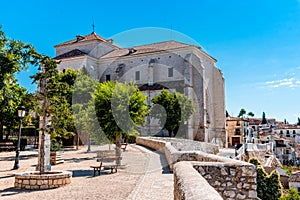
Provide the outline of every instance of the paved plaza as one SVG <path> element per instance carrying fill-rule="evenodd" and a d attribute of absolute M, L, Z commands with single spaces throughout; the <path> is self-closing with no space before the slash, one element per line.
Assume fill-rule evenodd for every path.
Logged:
<path fill-rule="evenodd" d="M 14 173 L 34 170 L 37 163 L 37 150 L 21 151 L 20 169 L 16 170 L 12 170 L 14 163 L 15 152 L 0 152 L 0 200 L 17 199 L 27 200 L 42 199 L 47 199 L 56 200 L 61 199 L 65 200 L 70 199 L 74 200 L 77 199 L 111 199 L 145 200 L 149 199 L 154 200 L 166 200 L 173 199 L 173 174 L 169 172 L 164 155 L 159 152 L 153 151 L 144 147 L 132 144 L 127 147 L 126 151 L 122 153 L 122 164 L 126 166 L 124 169 L 120 169 L 117 173 L 111 174 L 107 171 L 102 171 L 100 176 L 93 177 L 93 170 L 89 167 L 96 164 L 96 151 L 102 149 L 109 149 L 108 145 L 104 146 L 92 146 L 92 152 L 87 153 L 85 147 L 79 150 L 69 149 L 64 152 L 65 163 L 53 166 L 51 170 L 67 170 L 72 172 L 73 176 L 71 184 L 60 188 L 45 190 L 18 190 L 14 188 Z"/>

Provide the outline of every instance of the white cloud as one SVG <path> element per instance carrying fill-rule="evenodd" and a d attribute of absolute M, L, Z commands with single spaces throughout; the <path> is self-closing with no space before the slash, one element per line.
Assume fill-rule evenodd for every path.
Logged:
<path fill-rule="evenodd" d="M 285 78 L 285 79 L 269 81 L 265 82 L 265 84 L 264 85 L 269 88 L 277 88 L 281 87 L 294 88 L 300 87 L 300 80 L 298 80 L 294 78 Z"/>

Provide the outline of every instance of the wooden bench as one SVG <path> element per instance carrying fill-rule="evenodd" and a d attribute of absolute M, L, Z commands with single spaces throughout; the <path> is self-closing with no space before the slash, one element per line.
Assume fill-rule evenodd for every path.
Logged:
<path fill-rule="evenodd" d="M 14 142 L 3 142 L 1 143 L 0 144 L 0 152 L 5 151 L 12 151 L 16 150 L 16 146 L 12 143 Z"/>
<path fill-rule="evenodd" d="M 102 168 L 105 170 L 110 169 L 112 174 L 115 170 L 116 173 L 119 166 L 120 162 L 122 159 L 122 157 L 121 156 L 117 156 L 115 150 L 109 151 L 111 150 L 106 150 L 108 151 L 98 151 L 97 153 L 97 157 L 96 161 L 99 162 L 99 165 L 90 166 L 92 169 L 93 167 L 94 175 L 95 177 L 97 171 L 99 175 L 101 174 L 100 172 Z"/>

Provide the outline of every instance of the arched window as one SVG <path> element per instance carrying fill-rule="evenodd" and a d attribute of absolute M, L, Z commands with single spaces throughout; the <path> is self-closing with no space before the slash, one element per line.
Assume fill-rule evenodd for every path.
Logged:
<path fill-rule="evenodd" d="M 297 136 L 296 135 L 296 131 L 294 129 L 293 131 L 293 137 Z"/>
<path fill-rule="evenodd" d="M 289 130 L 287 130 L 286 135 L 286 137 L 290 137 L 290 134 Z"/>

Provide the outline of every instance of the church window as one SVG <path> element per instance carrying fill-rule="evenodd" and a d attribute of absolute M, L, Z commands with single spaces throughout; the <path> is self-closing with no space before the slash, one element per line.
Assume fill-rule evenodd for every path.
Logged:
<path fill-rule="evenodd" d="M 169 68 L 168 69 L 168 77 L 173 77 L 173 67 Z"/>
<path fill-rule="evenodd" d="M 135 74 L 135 80 L 138 80 L 136 81 L 140 80 L 140 71 L 136 71 Z"/>
<path fill-rule="evenodd" d="M 109 74 L 107 75 L 106 76 L 106 81 L 110 81 L 110 74 Z"/>
<path fill-rule="evenodd" d="M 290 133 L 288 129 L 286 132 L 286 137 L 290 137 Z"/>

